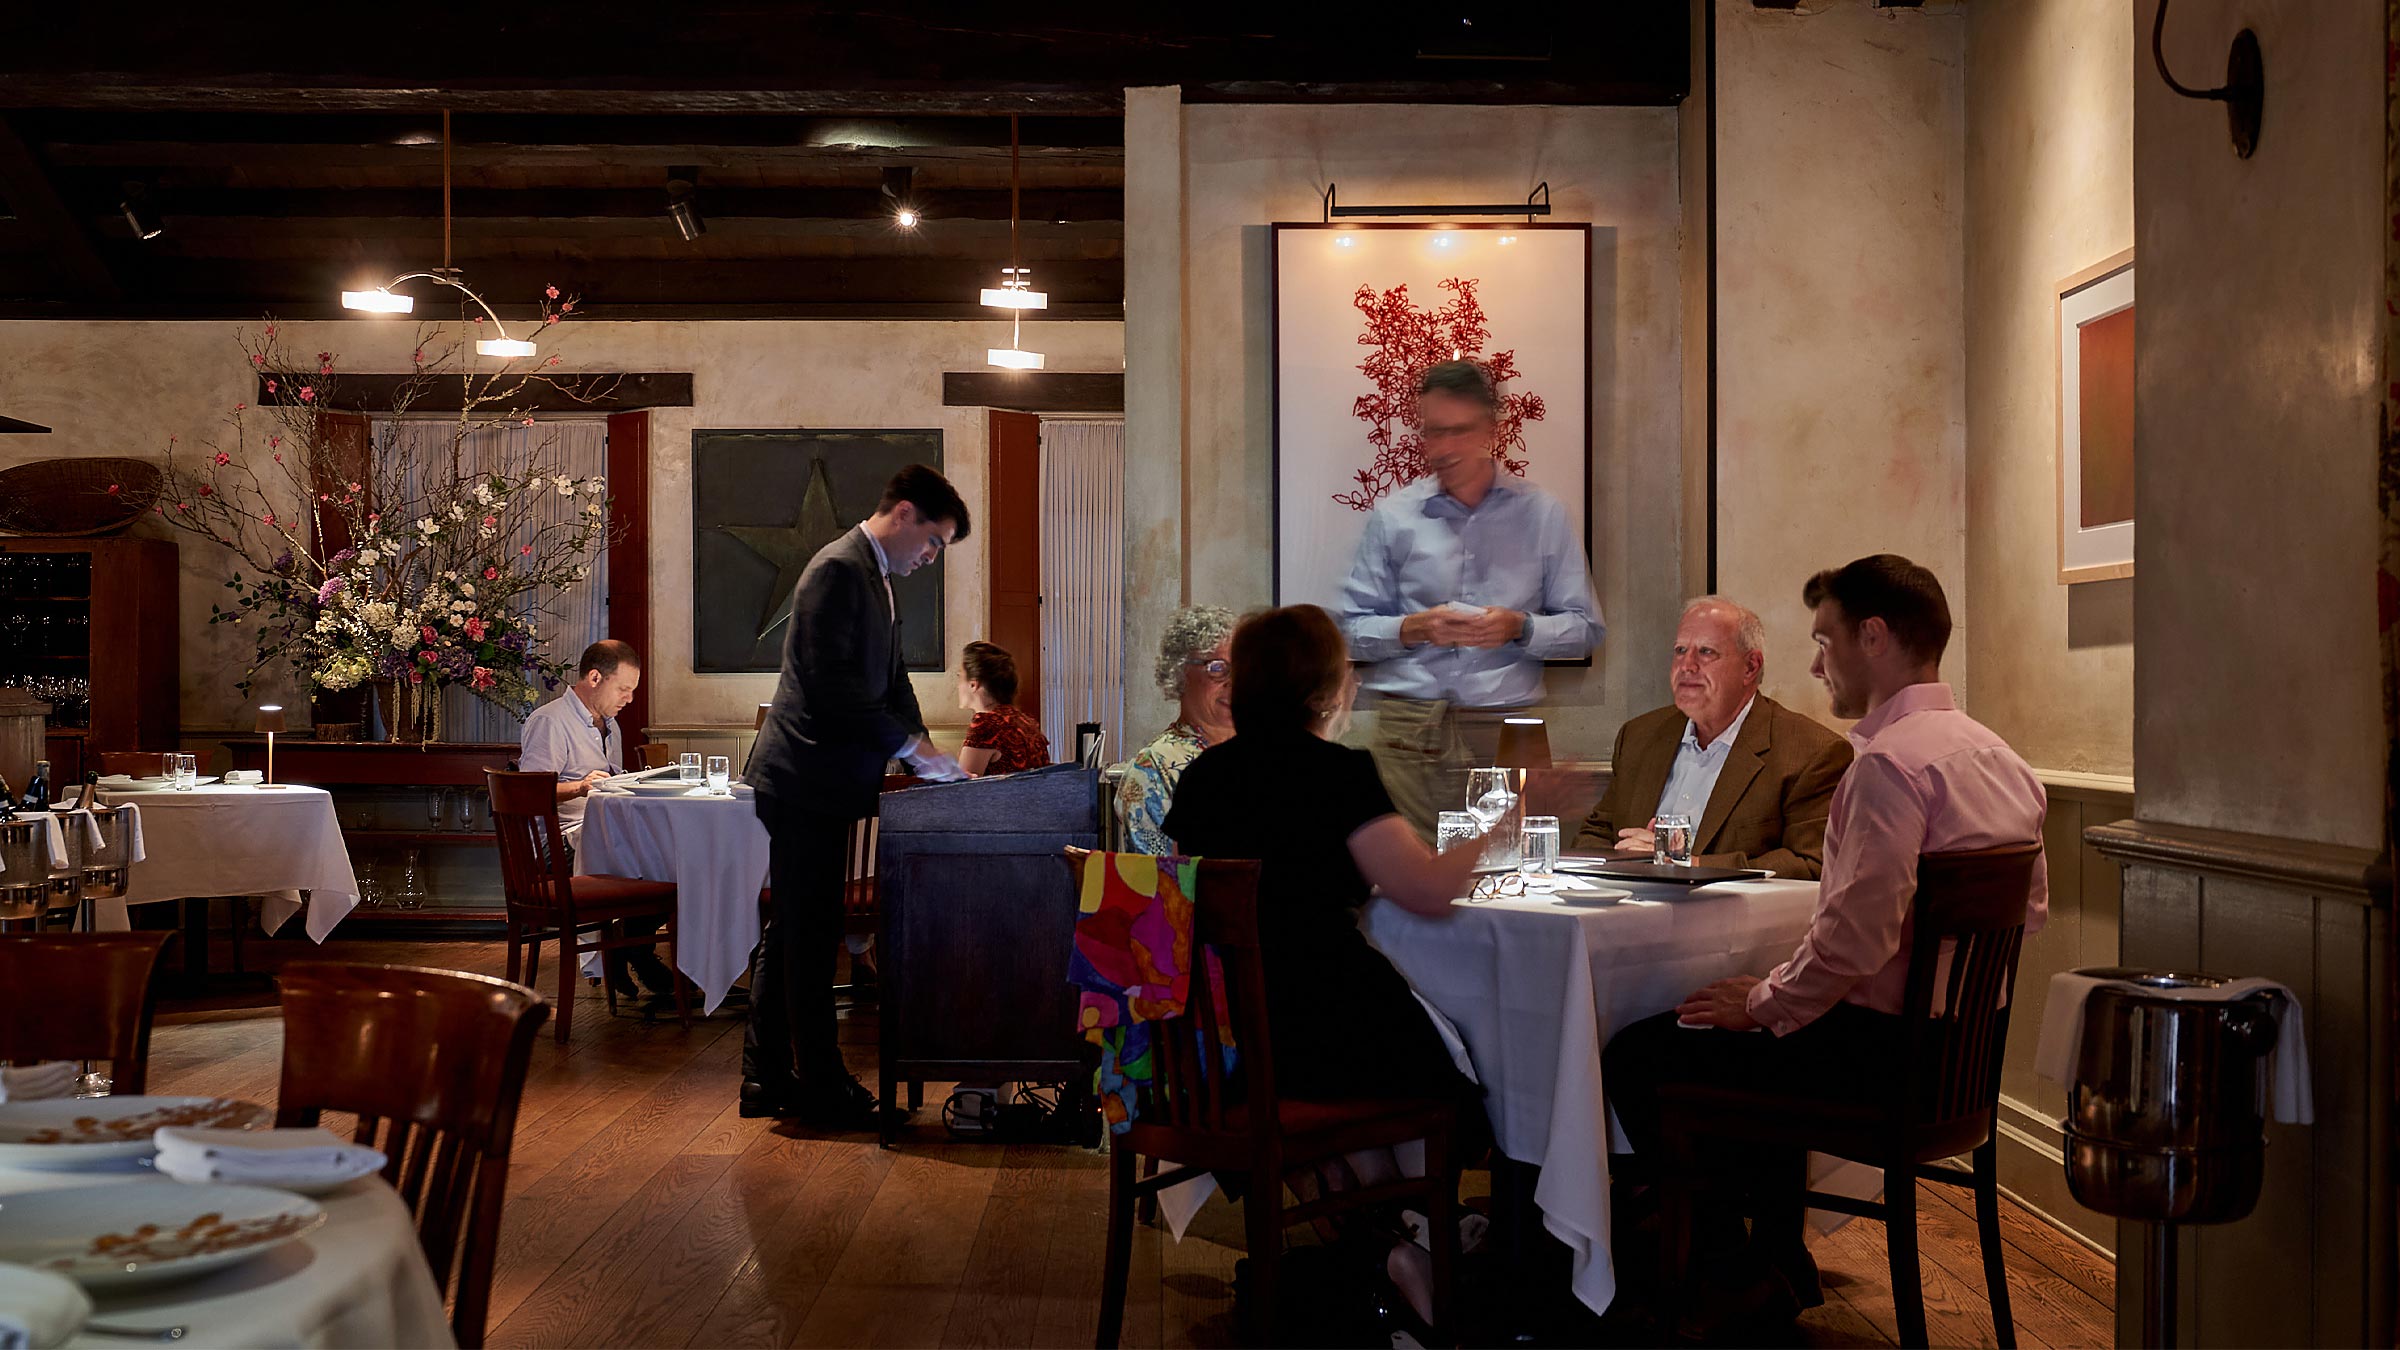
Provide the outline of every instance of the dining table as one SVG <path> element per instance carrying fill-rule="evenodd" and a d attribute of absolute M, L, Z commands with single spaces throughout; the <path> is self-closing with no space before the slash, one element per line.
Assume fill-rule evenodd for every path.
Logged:
<path fill-rule="evenodd" d="M 271 935 L 305 908 L 304 932 L 320 944 L 359 903 L 359 887 L 329 792 L 321 788 L 298 785 L 233 784 L 218 782 L 187 789 L 98 790 L 103 805 L 138 807 L 141 859 L 130 866 L 125 895 L 94 902 L 94 923 L 103 932 L 129 929 L 128 909 L 132 905 L 221 896 L 261 896 L 260 928 Z"/>
<path fill-rule="evenodd" d="M 587 797 L 575 855 L 576 872 L 670 882 L 678 888 L 674 963 L 703 993 L 705 1010 L 713 1012 L 745 973 L 761 934 L 760 895 L 768 883 L 770 835 L 755 814 L 753 791 L 736 782 L 725 795 L 712 795 L 704 785 L 681 790 L 595 790 Z"/>
<path fill-rule="evenodd" d="M 453 1347 L 455 1341 L 409 1208 L 381 1177 L 369 1175 L 314 1198 L 326 1213 L 326 1223 L 248 1260 L 182 1279 L 92 1292 L 92 1325 L 159 1332 L 182 1328 L 174 1343 L 236 1350 L 246 1347 Z M 86 1167 L 0 1165 L 0 1217 L 12 1196 L 71 1187 L 110 1186 L 175 1188 L 183 1185 L 131 1160 Z M 124 1347 L 140 1341 L 86 1329 L 67 1342 L 70 1347 Z"/>
<path fill-rule="evenodd" d="M 1419 916 L 1379 898 L 1363 914 L 1364 931 L 1418 991 L 1455 1029 L 1487 1094 L 1484 1101 L 1499 1152 L 1526 1171 L 1538 1169 L 1530 1195 L 1544 1225 L 1572 1254 L 1570 1289 L 1593 1312 L 1606 1311 L 1618 1288 L 1610 1251 L 1609 1156 L 1615 1134 L 1602 1075 L 1601 1052 L 1613 1034 L 1636 1021 L 1672 1009 L 1689 993 L 1716 979 L 1737 975 L 1762 976 L 1791 955 L 1813 912 L 1819 887 L 1812 881 L 1773 878 L 1696 886 L 1560 877 L 1521 896 L 1459 900 L 1441 917 Z M 1605 904 L 1570 903 L 1545 889 L 1551 884 L 1614 888 L 1627 897 Z"/>

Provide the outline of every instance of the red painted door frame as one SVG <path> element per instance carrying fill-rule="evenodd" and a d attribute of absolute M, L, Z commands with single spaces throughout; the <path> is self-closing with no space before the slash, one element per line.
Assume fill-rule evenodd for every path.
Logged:
<path fill-rule="evenodd" d="M 987 414 L 989 449 L 987 468 L 984 536 L 988 541 L 988 606 L 984 638 L 1008 650 L 1014 658 L 1020 680 L 1015 704 L 1039 718 L 1041 706 L 1040 419 L 1032 414 L 991 409 Z"/>
<path fill-rule="evenodd" d="M 608 636 L 631 643 L 644 661 L 646 677 L 617 719 L 628 750 L 647 741 L 650 672 L 655 668 L 651 629 L 649 472 L 650 414 L 645 410 L 611 414 L 607 419 L 606 463 L 609 497 L 610 538 L 606 558 L 608 593 Z"/>

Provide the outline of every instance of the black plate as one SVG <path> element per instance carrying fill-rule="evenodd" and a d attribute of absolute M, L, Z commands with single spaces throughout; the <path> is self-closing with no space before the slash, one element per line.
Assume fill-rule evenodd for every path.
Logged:
<path fill-rule="evenodd" d="M 1581 877 L 1595 877 L 1618 881 L 1697 886 L 1726 882 L 1765 879 L 1772 875 L 1768 871 L 1753 869 L 1733 869 L 1626 862 L 1603 862 L 1595 860 L 1561 859 L 1557 870 Z"/>

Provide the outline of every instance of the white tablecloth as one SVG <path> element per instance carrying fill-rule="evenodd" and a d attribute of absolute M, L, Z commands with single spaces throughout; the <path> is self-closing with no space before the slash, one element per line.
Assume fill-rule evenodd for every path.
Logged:
<path fill-rule="evenodd" d="M 94 1321 L 129 1327 L 187 1327 L 183 1345 L 217 1347 L 451 1347 L 455 1343 L 408 1210 L 393 1190 L 378 1178 L 366 1178 L 316 1199 L 328 1213 L 328 1222 L 307 1236 L 246 1262 L 183 1281 L 94 1295 Z M 145 1172 L 56 1170 L 0 1167 L 0 1194 L 96 1184 L 181 1185 Z M 69 1346 L 121 1349 L 136 1342 L 86 1333 L 71 1340 Z"/>
<path fill-rule="evenodd" d="M 677 886 L 676 964 L 704 993 L 707 1009 L 713 1012 L 746 969 L 760 936 L 759 895 L 768 882 L 769 834 L 754 812 L 754 797 L 739 788 L 734 798 L 596 792 L 588 798 L 576 854 L 577 873 L 613 875 L 670 882 Z"/>
<path fill-rule="evenodd" d="M 1762 975 L 1790 956 L 1813 911 L 1818 888 L 1814 882 L 1771 880 L 1698 889 L 1635 884 L 1636 899 L 1606 908 L 1571 908 L 1537 899 L 1458 903 L 1448 919 L 1421 918 L 1382 900 L 1369 905 L 1365 930 L 1422 995 L 1456 1024 L 1487 1090 L 1486 1105 L 1501 1153 L 1542 1169 L 1535 1194 L 1547 1228 L 1573 1252 L 1572 1289 L 1595 1312 L 1608 1308 L 1616 1289 L 1608 1242 L 1610 1121 L 1602 1088 L 1600 1052 L 1611 1036 L 1637 1020 L 1674 1008 L 1686 995 L 1713 980 L 1739 974 Z"/>
<path fill-rule="evenodd" d="M 310 891 L 306 933 L 320 943 L 358 903 L 358 886 L 329 793 L 307 786 L 262 787 L 219 783 L 190 790 L 101 794 L 104 804 L 134 804 L 140 808 L 146 856 L 130 868 L 126 896 L 94 903 L 101 930 L 126 930 L 128 905 L 197 897 L 260 895 L 262 929 L 272 934 L 302 907 L 299 891 Z"/>

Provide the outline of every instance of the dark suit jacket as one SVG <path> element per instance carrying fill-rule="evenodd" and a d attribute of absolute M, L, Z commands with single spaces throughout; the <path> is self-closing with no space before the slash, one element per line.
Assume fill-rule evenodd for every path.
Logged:
<path fill-rule="evenodd" d="M 1743 724 L 1694 832 L 1694 862 L 1704 866 L 1766 868 L 1786 877 L 1817 879 L 1822 870 L 1824 836 L 1833 792 L 1855 754 L 1847 739 L 1759 694 Z M 1688 718 L 1670 705 L 1627 721 L 1615 742 L 1610 785 L 1580 831 L 1574 846 L 1585 850 L 1613 848 L 1620 829 L 1646 827 L 1667 784 Z"/>
<path fill-rule="evenodd" d="M 776 694 L 751 754 L 748 776 L 761 793 L 809 809 L 850 818 L 872 816 L 887 762 L 925 726 L 901 656 L 899 632 L 873 547 L 862 528 L 854 528 L 819 551 L 795 587 Z"/>

